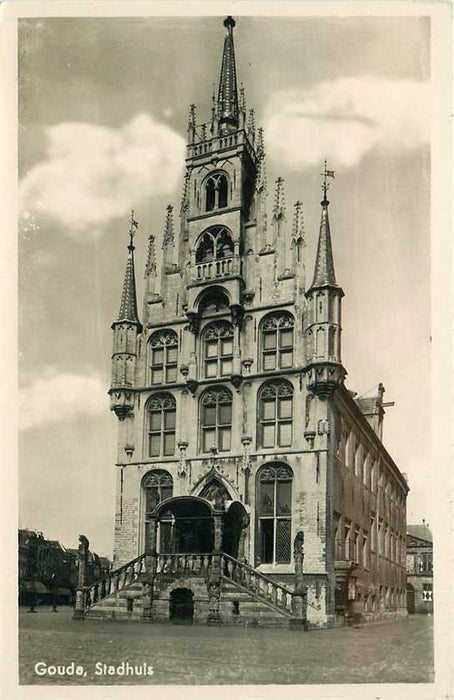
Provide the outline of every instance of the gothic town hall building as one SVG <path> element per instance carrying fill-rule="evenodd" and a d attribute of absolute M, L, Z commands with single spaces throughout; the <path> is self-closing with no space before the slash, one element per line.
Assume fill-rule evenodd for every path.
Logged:
<path fill-rule="evenodd" d="M 325 172 L 325 183 L 315 268 L 306 286 L 301 203 L 296 203 L 292 225 L 287 225 L 282 178 L 277 179 L 273 210 L 268 212 L 263 132 L 255 128 L 253 111 L 246 114 L 244 91 L 238 89 L 234 48 L 234 19 L 225 19 L 225 34 L 218 92 L 208 122 L 198 124 L 194 105 L 190 111 L 185 174 L 178 227 L 174 222 L 172 206 L 167 209 L 161 265 L 157 266 L 154 236 L 150 236 L 145 271 L 145 290 L 141 317 L 136 300 L 133 219 L 119 317 L 113 324 L 111 407 L 118 419 L 117 481 L 114 571 L 108 579 L 85 589 L 84 614 L 167 620 L 186 618 L 200 623 L 323 626 L 406 614 L 406 500 L 408 484 L 382 443 L 383 385 L 374 398 L 358 399 L 345 386 L 346 371 L 342 362 L 341 313 L 344 293 L 335 276 Z"/>

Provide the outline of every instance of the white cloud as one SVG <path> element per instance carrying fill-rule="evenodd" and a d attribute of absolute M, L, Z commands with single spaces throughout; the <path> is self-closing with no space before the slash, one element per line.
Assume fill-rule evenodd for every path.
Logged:
<path fill-rule="evenodd" d="M 429 84 L 410 80 L 396 81 L 366 77 L 356 78 L 347 78 L 319 83 L 308 91 L 285 90 L 274 95 L 267 105 L 264 124 L 269 156 L 294 170 L 319 164 L 326 156 L 333 167 L 351 167 L 357 164 L 366 154 L 374 149 L 397 153 L 411 150 L 429 141 L 430 126 L 429 103 Z"/>
<path fill-rule="evenodd" d="M 162 195 L 172 192 L 178 183 L 184 158 L 184 138 L 166 125 L 156 122 L 148 114 L 139 114 L 127 124 L 117 130 L 80 122 L 68 122 L 55 125 L 46 129 L 48 143 L 46 159 L 32 167 L 20 183 L 21 208 L 23 213 L 42 212 L 56 219 L 74 236 L 88 229 L 96 233 L 113 218 L 124 215 L 142 199 L 155 195 Z"/>
<path fill-rule="evenodd" d="M 86 374 L 58 373 L 48 369 L 42 376 L 28 383 L 20 393 L 20 426 L 25 429 L 53 423 L 80 415 L 88 416 L 102 414 L 106 414 L 109 408 L 109 403 L 106 386 L 99 376 L 92 374 Z"/>

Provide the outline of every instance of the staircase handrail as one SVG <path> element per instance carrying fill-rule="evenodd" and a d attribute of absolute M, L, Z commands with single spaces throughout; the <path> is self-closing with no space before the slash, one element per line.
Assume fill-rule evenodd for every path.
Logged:
<path fill-rule="evenodd" d="M 254 576 L 256 576 L 269 583 L 275 587 L 280 589 L 287 594 L 292 595 L 290 596 L 300 595 L 296 593 L 279 582 L 275 581 L 264 574 L 258 570 L 246 563 L 236 559 L 230 555 L 223 553 L 222 557 L 229 559 L 237 565 L 252 572 Z M 306 604 L 316 610 L 320 610 L 321 608 L 320 604 L 316 605 L 308 601 L 306 595 Z"/>
<path fill-rule="evenodd" d="M 84 586 L 83 590 L 85 605 L 89 606 L 96 602 L 98 602 L 104 598 L 115 590 L 115 584 L 112 590 L 112 583 L 116 581 L 117 586 L 123 573 L 131 571 L 133 574 L 133 579 L 136 564 L 143 561 L 146 556 L 146 551 L 140 555 L 112 571 Z M 140 574 L 141 566 L 139 572 Z"/>
<path fill-rule="evenodd" d="M 140 560 L 144 559 L 146 555 L 145 552 L 140 555 L 134 559 L 129 561 L 116 569 L 111 571 L 106 574 L 104 574 L 99 578 L 84 586 L 84 588 L 89 588 L 96 584 L 108 579 L 115 575 L 120 574 L 123 570 L 132 566 Z"/>
<path fill-rule="evenodd" d="M 258 570 L 246 563 L 234 558 L 230 555 L 223 553 L 223 557 L 228 558 L 237 565 L 250 571 L 256 576 L 261 578 L 274 586 L 281 588 L 284 592 L 291 595 L 295 593 L 291 589 L 286 587 L 285 585 L 270 578 Z"/>

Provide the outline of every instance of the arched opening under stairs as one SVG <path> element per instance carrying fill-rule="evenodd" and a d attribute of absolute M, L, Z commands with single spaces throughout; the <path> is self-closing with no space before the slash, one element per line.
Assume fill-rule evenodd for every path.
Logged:
<path fill-rule="evenodd" d="M 176 588 L 170 592 L 169 609 L 169 620 L 175 624 L 192 624 L 194 615 L 194 595 L 191 589 L 185 588 Z"/>

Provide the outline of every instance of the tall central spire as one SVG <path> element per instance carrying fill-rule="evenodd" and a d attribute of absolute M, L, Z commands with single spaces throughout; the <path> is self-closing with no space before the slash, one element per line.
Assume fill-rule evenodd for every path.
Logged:
<path fill-rule="evenodd" d="M 235 60 L 233 36 L 233 28 L 235 25 L 235 20 L 229 15 L 224 21 L 224 25 L 227 29 L 227 34 L 225 38 L 222 61 L 220 78 L 218 96 L 218 115 L 221 123 L 226 123 L 236 127 L 238 126 L 239 108 Z"/>

